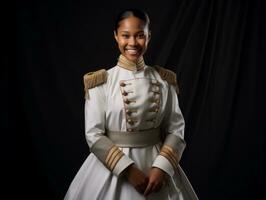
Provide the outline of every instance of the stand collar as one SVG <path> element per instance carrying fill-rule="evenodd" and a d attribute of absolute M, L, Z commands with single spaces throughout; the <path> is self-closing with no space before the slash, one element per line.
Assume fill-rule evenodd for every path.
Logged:
<path fill-rule="evenodd" d="M 119 56 L 117 65 L 120 67 L 124 68 L 131 71 L 139 71 L 143 69 L 145 65 L 145 63 L 142 55 L 140 58 L 136 61 L 138 62 L 134 62 L 129 60 L 124 56 L 121 53 L 120 56 Z"/>

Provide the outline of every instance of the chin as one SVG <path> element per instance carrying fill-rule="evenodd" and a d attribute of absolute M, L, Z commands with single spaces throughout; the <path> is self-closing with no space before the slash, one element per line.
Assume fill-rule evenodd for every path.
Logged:
<path fill-rule="evenodd" d="M 130 55 L 126 54 L 124 56 L 129 60 L 134 62 L 138 60 L 141 56 L 141 54 L 134 55 Z"/>

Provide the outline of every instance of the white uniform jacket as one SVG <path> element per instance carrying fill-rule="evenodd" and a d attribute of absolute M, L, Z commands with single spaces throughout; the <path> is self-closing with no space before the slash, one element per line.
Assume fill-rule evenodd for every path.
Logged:
<path fill-rule="evenodd" d="M 162 68 L 155 68 L 144 64 L 140 70 L 130 70 L 122 66 L 117 65 L 107 71 L 99 70 L 103 78 L 100 84 L 96 84 L 88 89 L 86 89 L 87 95 L 85 102 L 85 133 L 87 142 L 90 148 L 91 152 L 73 181 L 66 195 L 65 199 L 112 199 L 116 200 L 123 199 L 161 199 L 198 199 L 185 174 L 178 163 L 181 158 L 185 146 L 184 135 L 185 122 L 179 107 L 178 98 L 176 91 L 176 86 L 171 84 L 168 80 L 167 76 L 162 76 L 159 69 L 166 71 Z M 146 175 L 151 167 L 157 167 L 166 172 L 169 176 L 168 183 L 159 193 L 155 193 L 145 197 L 140 194 L 128 183 L 123 178 L 122 173 L 131 163 L 135 163 Z M 107 132 L 114 131 L 128 134 L 137 132 L 140 133 L 151 130 L 155 130 L 160 129 L 160 139 L 156 144 L 138 147 L 125 147 L 117 145 L 108 137 Z M 154 138 L 150 135 L 151 140 Z M 97 182 L 97 186 L 93 183 Z"/>

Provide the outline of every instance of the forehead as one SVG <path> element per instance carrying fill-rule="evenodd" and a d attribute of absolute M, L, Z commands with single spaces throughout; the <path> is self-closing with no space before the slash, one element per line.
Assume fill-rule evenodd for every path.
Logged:
<path fill-rule="evenodd" d="M 126 18 L 121 21 L 120 21 L 118 29 L 118 31 L 126 31 L 130 32 L 133 31 L 144 31 L 147 27 L 144 22 L 140 19 L 136 17 L 132 16 L 133 17 Z"/>

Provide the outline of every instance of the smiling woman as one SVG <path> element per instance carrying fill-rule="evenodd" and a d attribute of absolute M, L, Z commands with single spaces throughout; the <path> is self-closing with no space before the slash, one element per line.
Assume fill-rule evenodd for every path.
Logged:
<path fill-rule="evenodd" d="M 185 146 L 184 135 L 185 122 L 179 106 L 177 92 L 178 88 L 175 73 L 162 67 L 156 66 L 152 67 L 145 64 L 143 57 L 147 48 L 151 35 L 149 28 L 149 16 L 141 10 L 131 9 L 122 12 L 118 15 L 115 23 L 114 36 L 121 53 L 118 59 L 117 65 L 108 70 L 102 69 L 95 72 L 90 72 L 84 75 L 85 97 L 85 133 L 87 142 L 90 148 L 91 152 L 72 182 L 65 196 L 65 200 L 83 200 L 87 199 L 94 200 L 142 200 L 146 199 L 159 200 L 198 200 L 197 196 L 185 174 L 179 164 Z"/>
<path fill-rule="evenodd" d="M 129 60 L 135 62 L 144 54 L 147 48 L 150 38 L 151 34 L 149 28 L 149 20 L 148 16 L 143 13 L 137 13 L 139 12 L 135 10 L 136 16 L 134 16 L 134 12 L 130 12 L 128 11 L 119 16 L 116 22 L 114 33 L 115 38 L 118 44 L 119 49 L 122 55 L 126 57 Z"/>

